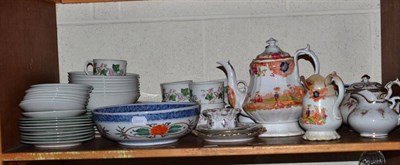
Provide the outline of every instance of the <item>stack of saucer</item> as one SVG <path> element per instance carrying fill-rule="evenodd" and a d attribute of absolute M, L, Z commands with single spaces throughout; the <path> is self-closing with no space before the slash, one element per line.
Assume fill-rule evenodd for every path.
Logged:
<path fill-rule="evenodd" d="M 75 117 L 51 118 L 41 119 L 33 118 L 20 118 L 19 125 L 20 135 L 20 139 L 21 143 L 34 145 L 37 147 L 64 147 L 75 146 L 81 144 L 82 142 L 90 140 L 94 138 L 93 118 L 88 115 L 84 115 Z"/>
<path fill-rule="evenodd" d="M 68 72 L 68 77 L 69 83 L 74 84 L 85 84 L 93 86 L 93 90 L 90 96 L 89 102 L 87 108 L 91 110 L 99 107 L 115 105 L 128 104 L 137 102 L 140 96 L 139 83 L 139 74 L 126 73 L 128 74 L 125 76 L 101 76 L 90 74 L 88 75 L 84 72 L 77 71 L 73 72 Z"/>
<path fill-rule="evenodd" d="M 76 84 L 39 84 L 37 85 L 33 85 L 27 90 L 24 98 L 19 105 L 24 111 L 22 115 L 26 117 L 21 118 L 19 126 L 21 137 L 21 143 L 30 144 L 40 147 L 64 147 L 77 145 L 84 141 L 90 140 L 94 138 L 93 120 L 91 115 L 87 113 L 86 107 L 88 102 L 90 92 L 92 91 L 92 87 L 88 85 Z"/>

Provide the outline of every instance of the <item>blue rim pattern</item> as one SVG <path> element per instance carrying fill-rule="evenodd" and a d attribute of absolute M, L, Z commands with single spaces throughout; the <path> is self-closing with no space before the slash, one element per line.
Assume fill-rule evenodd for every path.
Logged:
<path fill-rule="evenodd" d="M 182 108 L 194 106 L 197 104 L 191 103 L 167 103 L 169 104 L 163 103 L 150 103 L 146 104 L 132 104 L 117 106 L 113 106 L 100 108 L 93 111 L 95 113 L 125 113 L 140 112 L 165 111 L 181 108 Z"/>
<path fill-rule="evenodd" d="M 132 118 L 135 117 L 140 116 L 144 116 L 147 120 L 148 121 L 155 121 L 164 120 L 177 119 L 198 116 L 200 111 L 198 107 L 195 108 L 186 110 L 179 111 L 175 111 L 164 113 L 159 113 L 143 114 L 139 115 L 129 114 L 124 114 L 120 115 L 114 114 L 94 114 L 94 120 L 97 122 L 131 122 Z"/>

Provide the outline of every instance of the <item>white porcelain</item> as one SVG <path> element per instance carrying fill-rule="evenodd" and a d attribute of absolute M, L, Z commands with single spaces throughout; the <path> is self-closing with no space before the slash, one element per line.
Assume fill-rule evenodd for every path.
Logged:
<path fill-rule="evenodd" d="M 33 96 L 25 95 L 23 99 L 25 101 L 33 101 L 38 100 L 36 101 L 45 100 L 56 100 L 72 102 L 81 103 L 87 103 L 89 98 L 89 97 L 84 98 L 78 97 L 74 97 L 58 96 L 54 97 L 44 96 Z"/>
<path fill-rule="evenodd" d="M 136 103 L 140 96 L 140 94 L 138 93 L 108 93 L 103 93 L 99 92 L 101 93 L 91 93 L 87 107 L 87 109 L 91 109 L 92 110 L 100 107 L 118 105 L 127 104 Z"/>
<path fill-rule="evenodd" d="M 38 98 L 42 97 L 55 98 L 68 99 L 72 98 L 81 100 L 84 99 L 88 99 L 90 95 L 89 94 L 89 93 L 81 95 L 75 94 L 56 93 L 52 93 L 52 92 L 50 93 L 29 93 L 25 94 L 24 98 L 34 98 L 38 97 Z"/>
<path fill-rule="evenodd" d="M 159 103 L 142 103 L 104 107 L 93 110 L 95 123 L 101 135 L 107 138 L 118 142 L 119 144 L 137 146 L 165 144 L 175 142 L 181 137 L 189 133 L 196 125 L 200 109 L 196 103 L 170 102 L 163 102 Z"/>
<path fill-rule="evenodd" d="M 57 111 L 61 110 L 80 109 L 86 109 L 86 103 L 82 103 L 69 101 L 61 100 L 35 100 L 33 101 L 23 100 L 19 105 L 23 110 L 28 112 L 35 111 Z"/>
<path fill-rule="evenodd" d="M 162 102 L 190 102 L 190 93 L 189 84 L 193 82 L 192 80 L 187 80 L 183 81 L 171 82 L 166 83 L 162 83 L 160 84 L 162 97 Z"/>
<path fill-rule="evenodd" d="M 189 86 L 191 93 L 191 97 L 192 101 L 194 101 L 200 104 L 211 103 L 223 103 L 223 82 L 217 81 L 205 81 L 203 82 L 193 82 L 189 84 Z"/>
<path fill-rule="evenodd" d="M 299 122 L 302 128 L 306 130 L 305 134 L 303 135 L 303 139 L 308 140 L 332 140 L 339 139 L 340 135 L 335 131 L 340 127 L 342 123 L 342 118 L 339 110 L 339 106 L 343 99 L 345 91 L 343 82 L 339 76 L 338 77 L 334 71 L 326 77 L 319 75 L 313 75 L 308 78 L 303 83 L 306 89 L 306 93 L 303 99 L 303 110 Z M 337 85 L 335 86 L 333 84 L 333 83 Z M 338 90 L 336 91 L 336 86 Z"/>
<path fill-rule="evenodd" d="M 375 138 L 383 138 L 388 136 L 389 132 L 396 128 L 399 124 L 399 114 L 394 109 L 397 103 L 396 101 L 400 100 L 400 96 L 392 96 L 393 92 L 391 87 L 395 84 L 400 86 L 400 82 L 397 78 L 395 81 L 391 81 L 386 84 L 385 87 L 388 91 L 386 96 L 383 99 L 376 96 L 376 94 L 372 92 L 367 90 L 363 90 L 356 93 L 351 94 L 351 98 L 352 97 L 357 100 L 357 105 L 353 111 L 349 114 L 348 119 L 348 123 L 351 127 L 351 128 L 360 133 L 360 135 L 364 137 Z"/>
<path fill-rule="evenodd" d="M 90 75 L 88 68 L 90 66 L 92 66 L 93 70 L 93 75 L 108 76 L 125 76 L 127 72 L 127 61 L 125 60 L 104 59 L 103 59 L 92 59 L 94 60 L 89 60 L 85 62 L 84 67 L 84 72 L 88 75 Z"/>
<path fill-rule="evenodd" d="M 367 90 L 371 92 L 375 95 L 376 98 L 383 99 L 387 93 L 387 91 L 384 87 L 384 86 L 379 83 L 375 82 L 369 82 L 370 76 L 364 74 L 361 78 L 361 82 L 354 83 L 350 85 L 346 92 L 345 98 L 343 100 L 341 104 L 340 109 L 342 116 L 344 124 L 348 124 L 348 117 L 351 112 L 355 109 L 358 103 L 356 99 L 353 97 L 351 97 L 351 94 L 356 93 L 363 90 Z"/>
<path fill-rule="evenodd" d="M 238 123 L 237 117 L 240 112 L 240 109 L 232 108 L 215 108 L 213 109 L 207 109 L 203 111 L 202 110 L 202 115 L 206 118 L 207 122 L 206 123 L 209 129 L 218 130 L 227 130 L 236 128 Z"/>
<path fill-rule="evenodd" d="M 206 118 L 205 118 L 203 114 L 202 116 L 202 112 L 207 109 L 223 108 L 227 107 L 226 106 L 226 104 L 224 103 L 215 103 L 211 104 L 200 104 L 200 108 L 201 110 L 199 120 L 197 124 L 198 125 L 205 125 L 207 122 Z"/>
<path fill-rule="evenodd" d="M 41 136 L 45 135 L 45 136 L 49 135 L 47 136 L 56 135 L 63 135 L 76 134 L 81 133 L 94 132 L 94 130 L 92 126 L 90 130 L 90 128 L 88 129 L 75 130 L 69 131 L 62 131 L 46 132 L 20 132 L 20 135 L 29 136 Z"/>
<path fill-rule="evenodd" d="M 38 118 L 47 118 L 64 117 L 69 117 L 78 116 L 82 114 L 86 113 L 86 110 L 72 110 L 74 111 L 68 110 L 59 110 L 55 111 L 46 111 L 28 112 L 24 112 L 21 114 L 27 117 Z"/>
<path fill-rule="evenodd" d="M 47 84 L 39 84 L 31 85 L 30 88 L 35 89 L 62 89 L 79 90 L 90 90 L 92 87 L 90 85 L 80 84 L 75 84 L 57 83 L 49 83 Z"/>
<path fill-rule="evenodd" d="M 250 141 L 252 140 L 260 134 L 264 133 L 266 130 L 261 124 L 247 123 L 240 123 L 238 126 L 232 129 L 224 130 L 219 130 L 209 129 L 208 126 L 204 125 L 199 125 L 197 129 L 192 131 L 193 134 L 200 137 L 207 142 L 214 143 L 237 143 Z"/>
<path fill-rule="evenodd" d="M 88 73 L 90 74 L 87 74 L 83 71 L 71 71 L 73 72 L 68 72 L 68 77 L 71 78 L 85 78 L 89 79 L 104 80 L 123 80 L 136 79 L 140 77 L 138 74 L 132 73 L 128 73 L 124 76 L 103 76 L 93 75 L 93 72 L 89 71 Z"/>
<path fill-rule="evenodd" d="M 263 137 L 275 137 L 301 135 L 305 132 L 298 126 L 298 120 L 301 114 L 303 94 L 303 89 L 298 80 L 299 76 L 298 63 L 299 56 L 304 55 L 310 56 L 315 65 L 314 73 L 319 74 L 319 62 L 317 56 L 308 47 L 297 51 L 293 57 L 283 51 L 276 45 L 276 40 L 272 38 L 266 42 L 268 45 L 263 53 L 257 56 L 250 64 L 250 80 L 249 85 L 244 88 L 244 90 L 240 90 L 237 84 L 236 74 L 230 62 L 220 61 L 217 63 L 223 66 L 226 71 L 228 79 L 228 98 L 229 102 L 232 107 L 242 109 L 241 115 L 248 116 L 256 122 L 264 125 L 268 131 L 260 136 Z M 247 123 L 252 120 L 245 119 Z"/>
<path fill-rule="evenodd" d="M 91 140 L 94 138 L 94 134 L 93 136 L 88 136 L 84 138 L 82 138 L 71 140 L 50 141 L 34 141 L 24 140 L 20 140 L 21 143 L 34 145 L 35 147 L 46 148 L 55 148 L 70 147 L 79 145 L 83 142 Z"/>

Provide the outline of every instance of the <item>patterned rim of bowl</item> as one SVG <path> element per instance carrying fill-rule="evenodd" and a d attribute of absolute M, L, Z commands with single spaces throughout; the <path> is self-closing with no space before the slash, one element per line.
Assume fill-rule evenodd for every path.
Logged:
<path fill-rule="evenodd" d="M 140 115 L 158 113 L 166 113 L 176 111 L 180 111 L 192 109 L 199 109 L 199 104 L 191 102 L 181 103 L 164 102 L 157 103 L 159 102 L 155 103 L 144 103 L 130 104 L 114 106 L 110 106 L 98 108 L 93 110 L 94 115 L 95 114 L 112 115 Z M 172 107 L 164 107 L 166 106 L 174 106 Z"/>

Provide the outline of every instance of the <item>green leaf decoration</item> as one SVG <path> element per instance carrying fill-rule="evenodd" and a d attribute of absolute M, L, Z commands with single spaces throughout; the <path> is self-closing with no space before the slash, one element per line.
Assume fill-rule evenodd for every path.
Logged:
<path fill-rule="evenodd" d="M 181 92 L 183 96 L 190 96 L 190 93 L 189 88 L 183 88 L 185 89 L 181 89 Z"/>
<path fill-rule="evenodd" d="M 174 95 L 170 95 L 169 100 L 174 101 L 176 101 L 176 98 L 177 96 L 173 94 Z"/>
<path fill-rule="evenodd" d="M 100 75 L 108 76 L 107 75 L 107 69 L 101 69 L 100 71 Z"/>
<path fill-rule="evenodd" d="M 149 129 L 150 128 L 140 128 L 135 131 L 136 133 L 136 135 L 142 136 L 146 136 L 150 134 Z"/>
<path fill-rule="evenodd" d="M 112 67 L 115 72 L 116 72 L 120 71 L 120 65 L 118 64 L 113 64 Z"/>
<path fill-rule="evenodd" d="M 210 101 L 211 100 L 214 98 L 212 94 L 207 94 L 205 98 L 205 99 Z"/>
<path fill-rule="evenodd" d="M 173 133 L 180 132 L 181 131 L 183 126 L 179 125 L 172 125 L 169 129 L 168 133 Z"/>

